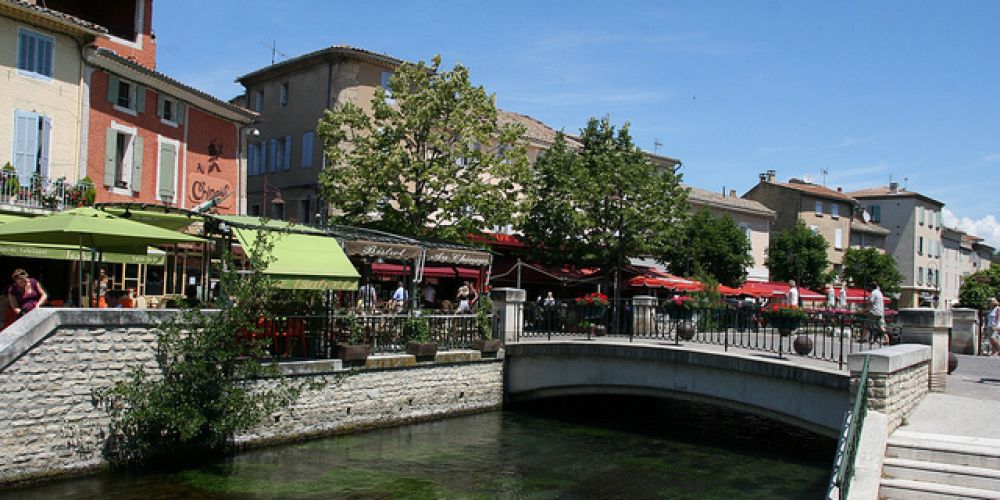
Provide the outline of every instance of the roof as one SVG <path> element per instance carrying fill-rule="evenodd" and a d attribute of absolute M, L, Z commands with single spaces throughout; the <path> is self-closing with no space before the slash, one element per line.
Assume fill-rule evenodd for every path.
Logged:
<path fill-rule="evenodd" d="M 859 231 L 874 234 L 888 235 L 891 231 L 890 230 L 872 222 L 866 222 L 857 218 L 853 218 L 851 225 L 851 231 Z"/>
<path fill-rule="evenodd" d="M 36 21 L 41 21 L 42 26 L 53 29 L 58 29 L 64 32 L 78 36 L 94 36 L 107 34 L 108 30 L 104 27 L 65 13 L 30 3 L 24 0 L 0 0 L 0 13 L 7 15 L 22 17 L 29 16 Z"/>
<path fill-rule="evenodd" d="M 249 124 L 255 121 L 258 117 L 257 113 L 219 99 L 204 92 L 189 86 L 163 74 L 120 56 L 107 49 L 96 49 L 91 47 L 86 50 L 85 58 L 88 63 L 103 69 L 123 76 L 154 89 L 183 100 L 200 109 L 224 119 L 238 123 Z"/>
<path fill-rule="evenodd" d="M 557 133 L 555 130 L 542 122 L 530 116 L 505 110 L 498 109 L 498 125 L 502 126 L 512 123 L 517 123 L 523 125 L 527 131 L 523 137 L 527 139 L 542 143 L 547 146 L 554 143 Z M 567 137 L 569 144 L 576 142 Z"/>
<path fill-rule="evenodd" d="M 889 187 L 874 187 L 847 193 L 857 199 L 871 199 L 894 198 L 907 198 L 909 197 L 918 198 L 930 203 L 940 206 L 944 206 L 944 203 L 920 193 L 909 191 L 903 188 L 898 188 L 894 191 Z"/>
<path fill-rule="evenodd" d="M 387 55 L 347 45 L 335 45 L 279 62 L 273 64 L 238 77 L 236 81 L 245 85 L 260 80 L 320 61 L 338 58 L 350 58 L 382 65 L 387 67 L 394 68 L 402 64 L 403 60 Z"/>
<path fill-rule="evenodd" d="M 814 196 L 844 201 L 856 204 L 857 200 L 848 194 L 818 185 L 799 181 L 801 182 L 790 182 L 786 183 L 774 182 L 770 183 L 788 189 L 794 190 Z"/>
<path fill-rule="evenodd" d="M 688 196 L 688 201 L 693 204 L 698 205 L 704 205 L 774 218 L 777 213 L 761 203 L 753 200 L 737 197 L 725 196 L 720 193 L 710 191 L 690 186 L 684 186 L 689 189 Z"/>

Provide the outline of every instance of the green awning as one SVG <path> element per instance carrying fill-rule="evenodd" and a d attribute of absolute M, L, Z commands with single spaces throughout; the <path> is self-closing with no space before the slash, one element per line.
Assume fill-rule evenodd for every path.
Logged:
<path fill-rule="evenodd" d="M 305 225 L 292 223 L 288 221 L 272 219 L 265 219 L 255 216 L 233 215 L 226 215 L 212 214 L 211 217 L 233 224 L 261 228 L 265 228 L 277 231 L 291 230 L 302 233 L 325 234 L 324 231 Z"/>
<path fill-rule="evenodd" d="M 0 256 L 10 257 L 58 260 L 81 260 L 80 248 L 76 246 L 66 245 L 38 244 L 9 242 L 0 242 Z M 167 255 L 162 251 L 151 248 L 145 253 L 134 253 L 106 252 L 101 255 L 101 262 L 132 264 L 165 265 Z M 84 247 L 82 259 L 90 259 L 90 249 Z"/>
<path fill-rule="evenodd" d="M 286 289 L 331 290 L 356 290 L 359 274 L 350 262 L 335 239 L 326 236 L 268 231 L 268 235 L 273 238 L 272 261 L 264 272 L 276 281 L 279 288 Z M 233 230 L 244 250 L 252 260 L 255 256 L 251 254 L 261 230 L 234 228 Z"/>
<path fill-rule="evenodd" d="M 144 210 L 128 209 L 113 207 L 108 207 L 103 210 L 116 216 L 174 231 L 184 228 L 194 223 L 202 221 L 202 217 L 191 213 L 173 212 L 152 209 Z"/>

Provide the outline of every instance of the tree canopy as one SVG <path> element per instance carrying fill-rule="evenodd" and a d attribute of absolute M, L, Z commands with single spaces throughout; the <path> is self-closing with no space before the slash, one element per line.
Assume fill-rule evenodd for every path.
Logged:
<path fill-rule="evenodd" d="M 518 187 L 526 180 L 529 172 L 525 147 L 520 141 L 525 127 L 512 123 L 500 125 L 493 95 L 471 84 L 467 67 L 456 65 L 451 71 L 440 71 L 441 57 L 436 55 L 429 66 L 423 62 L 402 64 L 388 82 L 389 93 L 380 87 L 371 101 L 372 115 L 353 103 L 345 102 L 325 112 L 316 130 L 323 141 L 328 165 L 320 177 L 320 193 L 340 215 L 334 220 L 348 224 L 373 227 L 402 234 L 458 240 L 485 227 L 510 224 L 519 207 Z"/>
<path fill-rule="evenodd" d="M 900 291 L 903 278 L 896 268 L 895 261 L 892 256 L 881 252 L 873 248 L 857 249 L 850 248 L 845 251 L 843 262 L 842 278 L 855 286 L 868 287 L 877 283 L 884 293 L 894 293 Z"/>
<path fill-rule="evenodd" d="M 769 269 L 771 279 L 780 281 L 797 280 L 799 285 L 811 288 L 817 288 L 829 282 L 827 251 L 828 243 L 824 238 L 807 227 L 801 220 L 793 227 L 787 228 L 772 238 L 765 264 Z"/>
<path fill-rule="evenodd" d="M 961 306 L 970 308 L 981 309 L 986 309 L 989 298 L 1000 298 L 1000 266 L 995 265 L 967 276 L 962 282 L 959 294 L 959 301 Z"/>
<path fill-rule="evenodd" d="M 526 239 L 537 248 L 535 257 L 546 262 L 574 262 L 582 266 L 597 266 L 609 272 L 630 256 L 648 256 L 665 259 L 670 248 L 680 240 L 687 217 L 686 191 L 680 186 L 680 177 L 673 169 L 654 166 L 640 149 L 634 145 L 626 124 L 617 130 L 606 117 L 600 120 L 591 117 L 578 139 L 579 143 L 571 144 L 563 133 L 558 133 L 552 147 L 540 155 L 535 165 L 533 181 L 526 192 L 530 205 L 522 228 Z"/>
<path fill-rule="evenodd" d="M 722 284 L 733 287 L 738 287 L 745 281 L 748 267 L 753 264 L 750 244 L 741 227 L 728 215 L 720 217 L 711 214 L 706 208 L 694 213 L 687 226 L 682 244 L 673 247 L 668 260 L 670 270 L 675 274 L 688 276 L 706 273 Z"/>

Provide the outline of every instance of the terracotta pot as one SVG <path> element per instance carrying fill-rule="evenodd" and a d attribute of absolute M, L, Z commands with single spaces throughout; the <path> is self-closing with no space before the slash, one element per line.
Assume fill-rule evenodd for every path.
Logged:
<path fill-rule="evenodd" d="M 693 321 L 681 321 L 677 323 L 676 329 L 677 335 L 680 339 L 687 340 L 691 340 L 695 335 L 696 331 L 696 327 Z"/>
<path fill-rule="evenodd" d="M 813 341 L 809 336 L 804 335 L 800 335 L 796 337 L 793 343 L 793 348 L 797 354 L 802 355 L 806 355 L 812 352 L 814 346 Z"/>
<path fill-rule="evenodd" d="M 433 361 L 438 349 L 438 344 L 435 342 L 422 343 L 412 342 L 408 342 L 406 346 L 406 352 L 416 357 L 418 361 Z"/>

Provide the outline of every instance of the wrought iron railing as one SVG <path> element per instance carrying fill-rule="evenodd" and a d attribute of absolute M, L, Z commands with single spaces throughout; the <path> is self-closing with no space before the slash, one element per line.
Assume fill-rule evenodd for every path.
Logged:
<path fill-rule="evenodd" d="M 856 387 L 856 393 L 852 407 L 845 415 L 841 433 L 833 466 L 827 495 L 828 499 L 847 499 L 854 474 L 854 470 L 862 428 L 867 413 L 869 357 L 865 355 L 862 371 Z"/>
<path fill-rule="evenodd" d="M 841 368 L 846 364 L 848 355 L 898 341 L 898 328 L 891 322 L 885 325 L 870 315 L 836 310 L 804 310 L 804 316 L 791 325 L 776 317 L 765 308 L 740 304 L 730 304 L 714 308 L 682 307 L 669 300 L 645 302 L 628 299 L 617 302 L 612 301 L 606 306 L 580 305 L 570 302 L 547 306 L 534 303 L 525 304 L 522 337 L 549 339 L 568 336 L 596 336 L 627 337 L 630 341 L 641 340 L 681 341 L 720 345 L 727 350 L 732 347 L 777 353 L 779 357 L 792 353 L 813 358 L 837 362 Z M 614 307 L 620 307 L 619 314 L 614 314 Z"/>
<path fill-rule="evenodd" d="M 0 170 L 0 204 L 24 207 L 57 210 L 62 210 L 75 207 L 92 205 L 94 201 L 94 193 L 93 184 L 85 181 L 73 182 L 68 181 L 64 178 L 51 179 L 43 175 L 20 176 L 13 170 Z"/>

